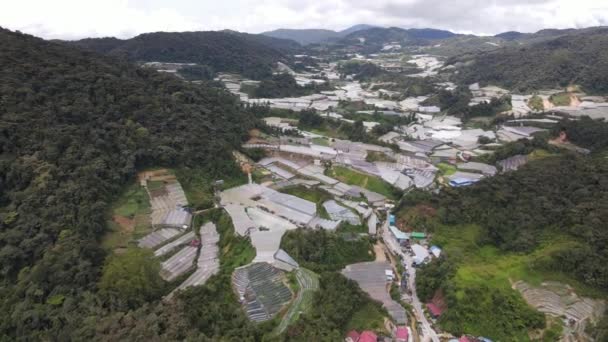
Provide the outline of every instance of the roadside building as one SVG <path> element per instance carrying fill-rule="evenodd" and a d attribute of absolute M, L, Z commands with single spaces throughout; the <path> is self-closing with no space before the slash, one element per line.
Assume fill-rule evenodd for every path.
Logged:
<path fill-rule="evenodd" d="M 361 334 L 359 339 L 358 342 L 376 342 L 378 341 L 378 337 L 377 336 L 374 332 L 370 331 L 363 331 Z"/>
<path fill-rule="evenodd" d="M 409 337 L 409 333 L 408 328 L 404 326 L 400 326 L 399 328 L 398 326 L 395 332 L 395 341 L 398 342 L 407 342 Z"/>
<path fill-rule="evenodd" d="M 397 241 L 398 243 L 402 244 L 408 242 L 410 239 L 410 235 L 407 233 L 401 231 L 396 227 L 391 225 L 390 227 L 389 225 L 389 231 L 390 229 L 391 233 Z"/>
<path fill-rule="evenodd" d="M 459 171 L 446 178 L 450 179 L 449 180 L 449 185 L 453 187 L 458 187 L 467 186 L 476 183 L 484 177 L 482 174 L 475 173 L 463 172 Z"/>
<path fill-rule="evenodd" d="M 440 317 L 442 313 L 442 310 L 438 306 L 433 303 L 427 303 L 426 305 L 430 315 L 431 315 L 432 318 L 436 319 Z"/>
<path fill-rule="evenodd" d="M 422 246 L 418 244 L 413 244 L 411 247 L 412 251 L 414 255 L 413 259 L 414 265 L 418 266 L 423 264 L 427 261 L 429 257 L 429 253 L 427 249 Z"/>
<path fill-rule="evenodd" d="M 426 238 L 426 234 L 422 232 L 412 232 L 411 234 L 411 238 L 419 240 L 422 240 Z"/>
<path fill-rule="evenodd" d="M 441 254 L 442 250 L 437 246 L 431 246 L 429 250 L 430 250 L 431 254 L 437 258 L 439 258 Z"/>

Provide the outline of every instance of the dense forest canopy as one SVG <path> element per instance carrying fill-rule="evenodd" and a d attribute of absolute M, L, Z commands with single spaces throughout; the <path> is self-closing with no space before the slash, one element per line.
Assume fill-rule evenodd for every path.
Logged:
<path fill-rule="evenodd" d="M 0 339 L 12 340 L 16 337 L 42 339 L 74 333 L 90 309 L 100 303 L 96 291 L 105 254 L 97 241 L 105 230 L 106 209 L 127 181 L 132 180 L 138 168 L 154 165 L 203 167 L 210 175 L 223 175 L 236 170 L 229 151 L 238 146 L 256 122 L 226 90 L 200 85 L 190 85 L 174 77 L 60 44 L 0 29 L 0 102 L 0 245 L 1 297 Z"/>
<path fill-rule="evenodd" d="M 272 74 L 272 69 L 278 61 L 289 63 L 289 58 L 285 52 L 292 52 L 294 42 L 258 35 L 253 35 L 228 31 L 217 32 L 210 31 L 206 32 L 166 32 L 146 33 L 127 40 L 120 40 L 113 38 L 87 39 L 67 43 L 92 51 L 126 59 L 135 62 L 148 62 L 153 61 L 179 63 L 194 63 L 207 66 L 218 72 L 232 72 L 239 73 L 248 78 L 257 79 L 268 77 Z"/>
<path fill-rule="evenodd" d="M 522 46 L 512 46 L 480 54 L 453 57 L 446 63 L 456 65 L 460 62 L 464 62 L 465 66 L 461 67 L 455 76 L 457 81 L 467 84 L 478 82 L 503 86 L 518 91 L 530 91 L 551 88 L 562 88 L 572 85 L 581 85 L 583 90 L 592 93 L 608 93 L 608 28 L 598 28 L 578 31 L 552 39 Z"/>

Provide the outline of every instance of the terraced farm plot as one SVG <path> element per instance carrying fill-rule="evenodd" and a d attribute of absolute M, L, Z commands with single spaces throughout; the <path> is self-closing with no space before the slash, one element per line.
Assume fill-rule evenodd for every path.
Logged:
<path fill-rule="evenodd" d="M 300 290 L 297 295 L 283 319 L 277 328 L 277 333 L 282 333 L 285 329 L 299 318 L 301 314 L 307 312 L 311 307 L 314 294 L 319 288 L 319 276 L 315 273 L 309 270 L 302 268 L 300 268 L 295 271 Z"/>
<path fill-rule="evenodd" d="M 197 253 L 198 247 L 186 246 L 166 261 L 161 264 L 161 277 L 167 281 L 172 281 L 192 268 Z"/>
<path fill-rule="evenodd" d="M 284 284 L 284 273 L 278 269 L 265 262 L 260 263 L 255 263 L 236 269 L 232 276 L 232 283 L 234 288 L 249 319 L 253 321 L 260 322 L 266 321 L 271 319 L 292 299 L 292 294 L 288 287 Z"/>

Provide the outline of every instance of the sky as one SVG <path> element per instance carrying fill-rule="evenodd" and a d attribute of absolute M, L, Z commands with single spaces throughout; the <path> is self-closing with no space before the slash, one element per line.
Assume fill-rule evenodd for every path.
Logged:
<path fill-rule="evenodd" d="M 508 31 L 534 32 L 544 28 L 575 28 L 608 25 L 608 0 L 391 0 L 163 0 L 141 0 L 137 1 L 117 0 L 0 0 L 0 26 L 13 30 L 17 30 L 48 39 L 78 39 L 88 37 L 108 37 L 130 38 L 140 33 L 162 31 L 191 31 L 228 29 L 253 33 L 258 33 L 279 28 L 321 28 L 339 30 L 358 24 L 367 24 L 408 28 L 434 28 L 451 30 L 458 33 L 470 33 L 488 35 Z"/>

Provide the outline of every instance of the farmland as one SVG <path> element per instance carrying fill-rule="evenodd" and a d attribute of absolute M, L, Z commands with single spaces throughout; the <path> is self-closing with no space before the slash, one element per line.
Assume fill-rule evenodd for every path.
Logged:
<path fill-rule="evenodd" d="M 335 166 L 330 170 L 328 171 L 327 175 L 350 185 L 355 185 L 383 195 L 394 200 L 396 197 L 394 188 L 390 185 L 377 177 L 364 174 L 345 167 Z"/>

